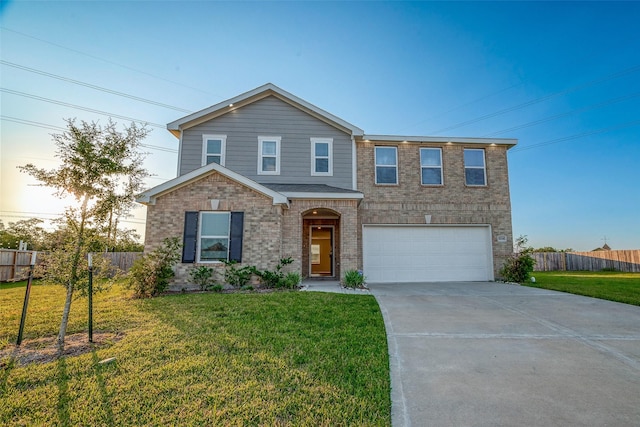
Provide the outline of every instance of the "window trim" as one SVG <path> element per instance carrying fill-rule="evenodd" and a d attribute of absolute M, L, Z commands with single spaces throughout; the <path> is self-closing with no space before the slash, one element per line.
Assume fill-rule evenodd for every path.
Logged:
<path fill-rule="evenodd" d="M 196 262 L 199 263 L 216 264 L 224 262 L 220 260 L 201 260 L 201 242 L 203 238 L 227 238 L 227 252 L 226 261 L 228 261 L 230 256 L 231 228 L 231 212 L 223 211 L 200 211 L 198 218 L 198 225 L 196 247 Z M 227 215 L 228 217 L 227 236 L 219 235 L 207 235 L 203 236 L 201 230 L 202 230 L 203 218 L 204 215 Z"/>
<path fill-rule="evenodd" d="M 258 154 L 257 175 L 280 175 L 280 158 L 281 136 L 258 136 Z M 264 157 L 275 157 L 276 163 L 275 171 L 265 171 L 262 169 L 263 159 Z M 263 155 L 263 143 L 266 142 L 272 142 L 272 141 L 276 142 L 276 152 L 275 156 L 270 155 L 266 156 Z"/>
<path fill-rule="evenodd" d="M 225 166 L 226 154 L 226 143 L 227 135 L 215 134 L 203 134 L 202 136 L 203 140 L 202 149 L 201 166 L 207 166 L 207 158 L 209 155 L 207 152 L 207 140 L 211 139 L 216 140 L 221 140 L 221 155 L 220 153 L 221 160 L 219 164 L 222 166 Z M 216 155 L 215 153 L 211 155 Z"/>
<path fill-rule="evenodd" d="M 472 187 L 486 187 L 487 185 L 486 157 L 485 149 L 479 148 L 481 149 L 475 148 L 463 148 L 463 159 L 465 175 L 465 186 Z M 477 166 L 467 166 L 464 160 L 464 153 L 467 151 L 482 151 L 483 167 Z M 467 182 L 466 171 L 468 169 L 482 169 L 483 173 L 484 183 L 482 184 L 470 184 Z"/>
<path fill-rule="evenodd" d="M 399 185 L 398 172 L 398 146 L 391 146 L 379 145 L 374 147 L 374 167 L 375 183 L 376 185 L 391 186 L 395 186 Z M 377 160 L 377 148 L 393 148 L 395 151 L 395 166 L 388 165 L 378 165 Z M 378 183 L 378 166 L 382 167 L 386 167 L 388 168 L 395 167 L 395 183 Z"/>
<path fill-rule="evenodd" d="M 422 186 L 428 186 L 435 187 L 444 186 L 443 165 L 443 159 L 442 148 L 438 147 L 420 147 L 419 151 L 420 157 L 419 162 L 420 160 L 420 181 Z M 431 150 L 435 150 L 439 151 L 440 157 L 440 166 L 422 166 L 422 153 L 424 149 L 424 151 Z M 435 169 L 440 168 L 440 184 L 436 184 L 426 183 L 426 185 L 423 181 L 423 175 L 422 173 L 423 169 Z"/>
<path fill-rule="evenodd" d="M 333 138 L 310 138 L 311 144 L 311 176 L 333 176 Z M 316 169 L 316 159 L 324 159 L 325 157 L 328 161 L 328 172 L 318 172 Z M 316 148 L 316 144 L 328 144 L 328 156 L 317 156 L 315 148 Z"/>

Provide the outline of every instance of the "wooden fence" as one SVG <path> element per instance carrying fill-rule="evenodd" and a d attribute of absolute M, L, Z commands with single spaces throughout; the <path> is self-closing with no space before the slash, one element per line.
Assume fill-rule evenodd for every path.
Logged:
<path fill-rule="evenodd" d="M 101 256 L 111 258 L 111 265 L 112 265 L 125 272 L 129 270 L 137 258 L 139 258 L 144 253 L 140 252 L 110 252 L 106 253 L 102 253 Z"/>
<path fill-rule="evenodd" d="M 579 252 L 563 252 L 557 253 L 553 252 L 533 253 L 532 256 L 537 261 L 533 271 L 599 271 L 605 269 L 610 269 L 623 272 L 640 272 L 640 250 L 611 250 L 609 251 Z"/>
<path fill-rule="evenodd" d="M 32 255 L 32 251 L 23 251 L 8 249 L 0 249 L 0 282 L 14 281 L 23 280 L 27 278 Z"/>
<path fill-rule="evenodd" d="M 28 277 L 29 269 L 32 253 L 32 251 L 23 251 L 8 249 L 0 249 L 0 282 L 7 282 L 24 280 Z M 101 253 L 101 256 L 110 258 L 112 265 L 123 271 L 127 271 L 138 257 L 142 255 L 142 252 L 110 252 L 106 253 Z M 36 257 L 36 264 L 40 261 L 39 253 Z"/>

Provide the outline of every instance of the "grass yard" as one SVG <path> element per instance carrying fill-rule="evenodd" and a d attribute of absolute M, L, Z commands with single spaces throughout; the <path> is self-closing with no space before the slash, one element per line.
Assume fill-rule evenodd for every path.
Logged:
<path fill-rule="evenodd" d="M 636 305 L 640 305 L 640 273 L 600 272 L 576 271 L 556 271 L 554 272 L 533 272 L 532 275 L 537 279 L 535 283 L 528 282 L 523 285 L 559 291 Z"/>
<path fill-rule="evenodd" d="M 388 353 L 383 319 L 373 296 L 294 292 L 235 294 L 179 294 L 144 300 L 130 299 L 130 292 L 115 285 L 111 290 L 94 297 L 94 334 L 103 332 L 120 333 L 124 338 L 97 347 L 83 355 L 62 358 L 48 363 L 21 365 L 5 357 L 0 368 L 0 425 L 238 425 L 347 426 L 390 425 L 390 394 Z M 23 347 L 31 339 L 56 335 L 65 295 L 62 287 L 35 285 L 32 289 Z M 0 350 L 7 350 L 15 344 L 24 294 L 24 286 L 2 285 L 0 291 Z M 86 331 L 87 308 L 86 299 L 76 299 L 72 307 L 68 334 Z M 115 363 L 100 365 L 98 361 L 115 356 Z"/>

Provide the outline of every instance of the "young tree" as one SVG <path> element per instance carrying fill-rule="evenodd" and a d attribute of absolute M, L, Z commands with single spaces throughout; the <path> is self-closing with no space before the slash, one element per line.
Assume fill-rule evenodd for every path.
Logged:
<path fill-rule="evenodd" d="M 148 134 L 148 130 L 133 123 L 120 132 L 111 120 L 103 127 L 94 122 L 90 123 L 83 121 L 78 125 L 74 119 L 68 119 L 65 133 L 52 135 L 57 148 L 56 155 L 60 160 L 60 166 L 53 170 L 41 169 L 32 164 L 18 167 L 21 171 L 30 174 L 46 186 L 54 188 L 57 196 L 73 195 L 79 203 L 79 207 L 67 207 L 63 220 L 67 232 L 62 247 L 51 252 L 46 267 L 45 280 L 66 285 L 66 298 L 57 341 L 58 355 L 62 354 L 70 309 L 74 290 L 81 289 L 87 283 L 83 278 L 85 270 L 85 257 L 92 242 L 96 237 L 95 230 L 113 220 L 114 213 L 124 215 L 134 205 L 134 196 L 143 189 L 143 179 L 149 175 L 143 166 L 144 155 L 139 151 L 140 143 Z"/>

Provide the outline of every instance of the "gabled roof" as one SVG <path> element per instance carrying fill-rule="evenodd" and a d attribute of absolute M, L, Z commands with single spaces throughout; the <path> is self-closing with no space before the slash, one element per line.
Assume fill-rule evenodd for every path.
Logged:
<path fill-rule="evenodd" d="M 283 204 L 288 206 L 288 198 L 282 194 L 228 169 L 216 163 L 212 163 L 205 166 L 156 186 L 144 192 L 136 198 L 137 202 L 147 205 L 154 205 L 157 197 L 191 183 L 211 173 L 216 172 L 234 181 L 268 197 L 272 197 L 273 205 Z"/>
<path fill-rule="evenodd" d="M 354 136 L 362 136 L 365 131 L 349 123 L 282 89 L 271 83 L 268 83 L 264 85 L 247 92 L 204 109 L 167 124 L 167 129 L 179 138 L 180 136 L 180 131 L 220 116 L 269 96 L 274 96 L 283 101 L 323 121 L 328 124 L 347 132 Z"/>

